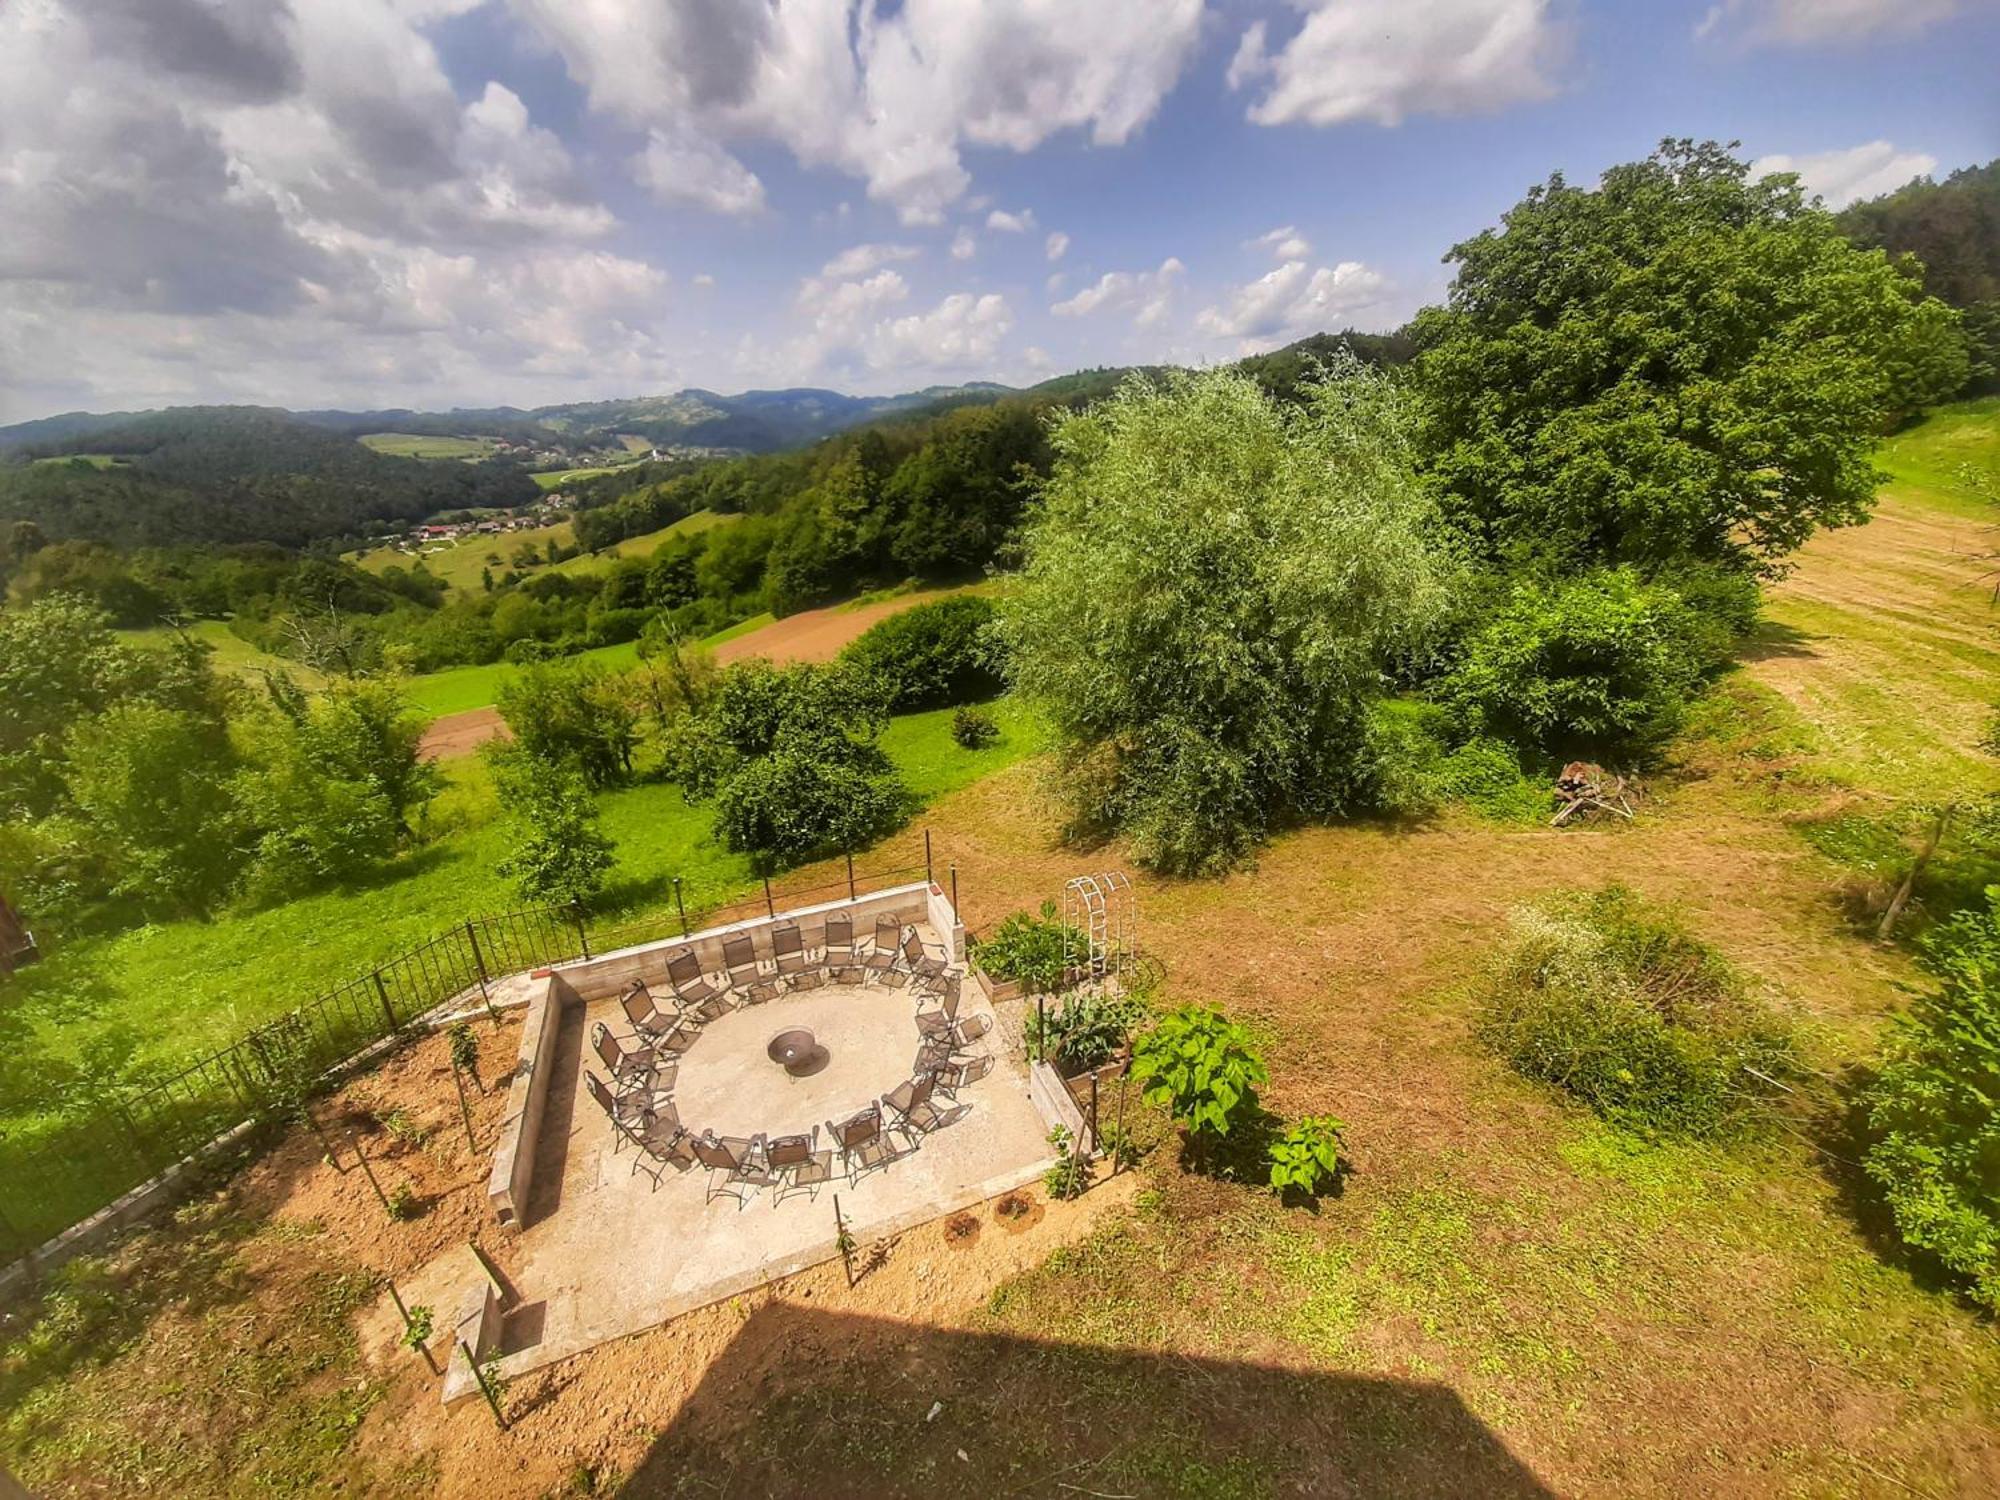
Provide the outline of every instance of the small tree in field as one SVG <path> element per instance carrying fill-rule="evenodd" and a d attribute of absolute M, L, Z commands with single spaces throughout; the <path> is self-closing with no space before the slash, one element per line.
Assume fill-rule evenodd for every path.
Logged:
<path fill-rule="evenodd" d="M 1278 818 L 1336 813 L 1353 800 L 1367 708 L 1392 652 L 1419 639 L 1444 611 L 1446 560 L 1434 538 L 1434 512 L 1414 478 L 1410 410 L 1396 385 L 1348 360 L 1307 391 L 1303 407 L 1279 407 L 1247 376 L 1222 370 L 1130 381 L 1107 403 L 1058 418 L 1052 437 L 1057 460 L 1025 534 L 1026 564 L 1003 617 L 1015 682 L 1049 719 L 1072 830 L 1125 832 L 1144 863 L 1177 873 L 1220 870 L 1244 858 Z"/>
<path fill-rule="evenodd" d="M 502 802 L 507 810 L 513 849 L 498 865 L 499 873 L 514 880 L 524 899 L 538 902 L 587 903 L 600 892 L 614 860 L 614 844 L 598 827 L 599 811 L 587 780 L 573 762 L 548 760 L 511 747 L 492 755 Z"/>

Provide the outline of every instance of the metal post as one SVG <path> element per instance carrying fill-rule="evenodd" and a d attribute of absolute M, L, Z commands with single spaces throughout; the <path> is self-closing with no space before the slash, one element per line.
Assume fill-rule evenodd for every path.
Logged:
<path fill-rule="evenodd" d="M 931 832 L 927 827 L 924 832 L 924 837 L 926 872 L 926 884 L 934 884 L 932 852 L 932 839 Z"/>
<path fill-rule="evenodd" d="M 767 906 L 767 916 L 774 918 L 775 914 L 773 895 L 768 874 L 762 877 L 763 888 Z"/>
<path fill-rule="evenodd" d="M 1094 1153 L 1099 1149 L 1099 1081 L 1097 1072 L 1093 1070 L 1090 1076 L 1091 1080 L 1089 1125 L 1090 1137 L 1090 1150 Z"/>
<path fill-rule="evenodd" d="M 850 895 L 850 903 L 857 899 L 854 867 L 851 849 L 845 856 L 846 860 L 847 881 Z"/>
<path fill-rule="evenodd" d="M 850 1289 L 854 1286 L 855 1281 L 852 1257 L 853 1243 L 845 1228 L 844 1221 L 841 1213 L 838 1194 L 834 1193 L 833 1204 L 836 1220 L 836 1245 L 842 1255 L 845 1271 Z"/>
<path fill-rule="evenodd" d="M 357 1135 L 352 1142 L 353 1148 L 366 1178 L 378 1199 L 385 1213 L 394 1216 L 390 1203 L 374 1174 Z"/>
<path fill-rule="evenodd" d="M 575 924 L 582 957 L 587 962 L 591 957 L 585 926 L 583 910 L 581 902 L 572 903 L 572 914 Z"/>
<path fill-rule="evenodd" d="M 470 1347 L 465 1340 L 459 1339 L 458 1345 L 484 1395 L 499 1428 L 505 1432 L 507 1428 L 507 1422 L 497 1397 L 490 1385 L 486 1375 L 477 1362 Z"/>
<path fill-rule="evenodd" d="M 1036 1046 L 1036 1061 L 1045 1061 L 1046 1025 L 1046 996 L 1037 995 L 1038 1024 Z"/>
<path fill-rule="evenodd" d="M 690 931 L 683 899 L 681 876 L 674 876 L 673 881 L 673 887 L 675 903 L 683 931 L 684 938 L 688 936 Z"/>
<path fill-rule="evenodd" d="M 951 904 L 955 919 L 962 921 L 962 917 L 959 913 L 958 887 L 955 861 L 950 867 L 951 895 Z"/>
<path fill-rule="evenodd" d="M 463 1090 L 463 1084 L 460 1067 L 454 1059 L 451 1069 L 461 1110 L 462 1118 L 467 1136 L 469 1149 L 476 1154 L 478 1149 L 468 1102 Z"/>
<path fill-rule="evenodd" d="M 491 1001 L 488 992 L 488 975 L 480 946 L 477 937 L 474 923 L 468 919 L 465 928 L 478 974 L 483 1000 Z"/>
<path fill-rule="evenodd" d="M 400 1025 L 394 1013 L 380 968 L 371 972 L 384 1014 L 391 1032 L 398 1030 Z"/>

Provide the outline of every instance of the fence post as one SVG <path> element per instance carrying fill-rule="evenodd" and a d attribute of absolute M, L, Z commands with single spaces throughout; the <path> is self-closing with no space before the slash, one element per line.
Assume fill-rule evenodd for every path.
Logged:
<path fill-rule="evenodd" d="M 856 898 L 855 876 L 852 853 L 850 849 L 845 856 L 846 862 L 847 881 L 849 889 L 851 904 Z"/>
<path fill-rule="evenodd" d="M 382 974 L 379 968 L 372 971 L 372 976 L 390 1032 L 400 1029 L 400 1024 L 397 1020 L 390 1000 Z"/>
<path fill-rule="evenodd" d="M 507 1431 L 507 1422 L 497 1397 L 489 1383 L 486 1375 L 477 1362 L 470 1347 L 465 1340 L 460 1339 L 457 1343 L 483 1394 L 500 1430 Z"/>
<path fill-rule="evenodd" d="M 768 874 L 762 877 L 763 889 L 767 906 L 767 917 L 775 918 L 775 910 L 773 896 Z"/>
<path fill-rule="evenodd" d="M 959 912 L 958 887 L 956 866 L 954 861 L 950 867 L 951 904 L 955 920 L 962 921 L 962 917 Z"/>
<path fill-rule="evenodd" d="M 931 832 L 927 827 L 924 831 L 924 842 L 927 885 L 934 883 Z"/>
<path fill-rule="evenodd" d="M 465 928 L 475 962 L 483 999 L 491 1000 L 488 994 L 488 975 L 481 948 L 477 938 L 475 924 L 468 918 Z"/>
<path fill-rule="evenodd" d="M 675 876 L 673 880 L 673 887 L 675 903 L 685 939 L 690 931 L 685 910 L 681 877 Z"/>
<path fill-rule="evenodd" d="M 572 902 L 571 911 L 575 925 L 582 958 L 587 962 L 591 957 L 585 925 L 583 909 L 580 902 Z"/>
<path fill-rule="evenodd" d="M 1091 1083 L 1089 1128 L 1090 1134 L 1090 1150 L 1094 1153 L 1099 1149 L 1099 1083 L 1098 1074 L 1094 1069 L 1090 1075 Z"/>
<path fill-rule="evenodd" d="M 1046 1017 L 1046 997 L 1038 994 L 1037 999 L 1038 1025 L 1035 1051 L 1037 1061 L 1045 1061 Z"/>

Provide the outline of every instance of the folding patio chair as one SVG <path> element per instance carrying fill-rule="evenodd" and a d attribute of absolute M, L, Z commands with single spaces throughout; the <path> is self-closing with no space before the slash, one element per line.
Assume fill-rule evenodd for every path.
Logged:
<path fill-rule="evenodd" d="M 796 921 L 789 921 L 772 928 L 772 950 L 774 969 L 778 978 L 789 986 L 797 987 L 799 978 L 814 970 L 806 954 L 802 933 Z"/>
<path fill-rule="evenodd" d="M 871 948 L 861 959 L 864 981 L 878 978 L 889 987 L 900 988 L 908 982 L 908 975 L 898 968 L 902 931 L 901 922 L 895 916 L 882 916 L 877 919 Z"/>
<path fill-rule="evenodd" d="M 766 1168 L 757 1160 L 760 1143 L 759 1139 L 719 1138 L 710 1131 L 701 1137 L 690 1138 L 689 1145 L 697 1161 L 710 1170 L 705 1203 L 725 1194 L 736 1196 L 740 1206 L 747 1202 L 746 1188 L 772 1182 Z"/>
<path fill-rule="evenodd" d="M 880 1106 L 876 1104 L 839 1123 L 828 1122 L 828 1127 L 847 1167 L 851 1186 L 864 1172 L 887 1164 L 894 1159 L 894 1151 L 883 1132 Z"/>
<path fill-rule="evenodd" d="M 810 1136 L 801 1134 L 774 1138 L 766 1144 L 765 1163 L 781 1180 L 773 1197 L 774 1207 L 789 1192 L 804 1191 L 814 1198 L 819 1187 L 831 1180 L 833 1152 L 816 1150 L 820 1127 L 815 1126 Z"/>
<path fill-rule="evenodd" d="M 614 1095 L 610 1088 L 593 1073 L 586 1070 L 584 1076 L 587 1089 L 593 1098 L 603 1110 L 614 1128 L 614 1155 L 617 1151 L 620 1139 L 631 1138 L 632 1127 L 645 1125 L 649 1112 L 645 1099 L 637 1095 L 620 1098 Z"/>
<path fill-rule="evenodd" d="M 657 1052 L 683 1053 L 692 1046 L 697 1034 L 698 1023 L 678 1014 L 670 1016 L 660 1011 L 643 981 L 636 981 L 620 1001 L 635 1030 Z"/>
<path fill-rule="evenodd" d="M 955 977 L 946 987 L 939 1010 L 918 1013 L 915 1022 L 921 1036 L 927 1040 L 947 1038 L 955 1035 L 961 999 L 961 984 Z"/>
<path fill-rule="evenodd" d="M 912 926 L 906 932 L 902 943 L 901 952 L 904 969 L 919 986 L 934 987 L 945 982 L 951 967 L 946 960 L 932 957 L 926 950 L 916 928 Z"/>
<path fill-rule="evenodd" d="M 683 1012 L 705 1022 L 729 1013 L 732 1008 L 724 992 L 712 983 L 702 971 L 700 962 L 692 948 L 682 948 L 668 958 L 668 978 Z"/>
<path fill-rule="evenodd" d="M 620 1096 L 640 1092 L 656 1094 L 672 1087 L 677 1073 L 677 1061 L 661 1060 L 656 1049 L 650 1046 L 630 1047 L 613 1036 L 601 1020 L 593 1026 L 592 1046 L 611 1075 L 614 1088 Z"/>
<path fill-rule="evenodd" d="M 995 1059 L 989 1053 L 963 1061 L 953 1061 L 948 1058 L 933 1070 L 936 1092 L 956 1102 L 958 1090 L 987 1077 L 995 1065 Z"/>
<path fill-rule="evenodd" d="M 745 1004 L 762 1004 L 776 997 L 779 988 L 772 978 L 766 976 L 757 957 L 753 941 L 749 933 L 728 934 L 723 941 L 724 962 L 732 989 L 741 995 Z"/>
<path fill-rule="evenodd" d="M 825 921 L 822 938 L 821 961 L 835 982 L 852 983 L 863 977 L 855 954 L 852 915 L 846 911 L 829 913 Z"/>
<path fill-rule="evenodd" d="M 897 1113 L 896 1128 L 902 1129 L 914 1147 L 919 1136 L 937 1128 L 944 1118 L 930 1103 L 935 1086 L 934 1074 L 926 1072 L 912 1077 L 882 1097 L 882 1104 Z"/>

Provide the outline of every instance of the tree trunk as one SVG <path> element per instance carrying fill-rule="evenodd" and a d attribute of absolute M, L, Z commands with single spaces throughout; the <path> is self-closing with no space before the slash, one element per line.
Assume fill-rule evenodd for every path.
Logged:
<path fill-rule="evenodd" d="M 1878 940 L 1885 942 L 1891 940 L 1897 922 L 1912 893 L 1914 886 L 1936 851 L 1950 819 L 1952 810 L 1948 805 L 1938 811 L 1925 842 L 1896 891 L 1878 927 Z"/>

